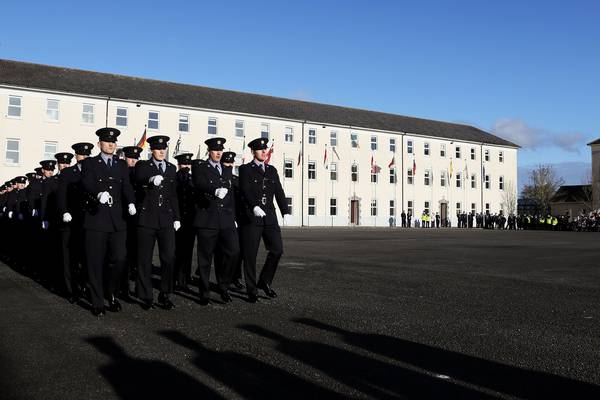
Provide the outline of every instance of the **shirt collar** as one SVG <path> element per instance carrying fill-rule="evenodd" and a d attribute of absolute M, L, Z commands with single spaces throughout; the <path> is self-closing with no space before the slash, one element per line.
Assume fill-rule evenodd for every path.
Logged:
<path fill-rule="evenodd" d="M 212 167 L 217 168 L 217 165 L 221 165 L 220 164 L 219 162 L 215 162 L 211 159 L 209 157 L 208 162 L 210 163 Z"/>
<path fill-rule="evenodd" d="M 152 160 L 156 166 L 156 167 L 160 167 L 164 162 L 164 160 L 160 161 L 156 160 L 157 159 L 152 158 Z"/>
<path fill-rule="evenodd" d="M 113 159 L 113 155 L 108 155 L 102 152 L 100 153 L 101 157 L 105 163 L 109 160 L 107 159 Z"/>
<path fill-rule="evenodd" d="M 264 167 L 264 162 L 259 161 L 256 159 L 254 159 L 254 162 L 257 166 L 265 168 Z"/>

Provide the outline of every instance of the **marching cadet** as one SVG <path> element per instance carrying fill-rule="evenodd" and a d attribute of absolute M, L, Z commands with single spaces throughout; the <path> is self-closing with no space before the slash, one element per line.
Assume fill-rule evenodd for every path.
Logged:
<path fill-rule="evenodd" d="M 175 254 L 175 233 L 180 227 L 179 209 L 176 194 L 176 169 L 174 165 L 165 160 L 169 137 L 159 135 L 148 138 L 152 155 L 150 160 L 138 161 L 135 167 L 136 184 L 139 188 L 141 198 L 139 202 L 140 212 L 138 218 L 137 238 L 138 248 L 138 272 L 137 287 L 138 297 L 142 300 L 144 309 L 149 311 L 153 306 L 152 261 L 155 242 L 158 242 L 159 254 L 161 265 L 161 285 L 157 303 L 167 310 L 175 307 L 169 297 L 173 290 L 173 286 Z"/>
<path fill-rule="evenodd" d="M 59 175 L 57 193 L 57 207 L 62 220 L 60 227 L 61 237 L 62 273 L 67 300 L 71 303 L 75 303 L 78 299 L 85 284 L 83 277 L 82 269 L 85 265 L 83 249 L 84 245 L 83 237 L 84 233 L 83 227 L 84 211 L 87 207 L 88 198 L 83 189 L 81 181 L 82 162 L 90 155 L 94 144 L 82 142 L 72 145 L 75 155 L 76 164 L 62 169 Z M 57 158 L 66 158 L 58 154 Z M 69 163 L 71 158 L 67 156 Z M 66 155 L 70 153 L 61 153 Z"/>
<path fill-rule="evenodd" d="M 35 179 L 30 179 L 26 192 L 29 210 L 28 214 L 30 215 L 28 226 L 30 238 L 34 243 L 42 243 L 42 236 L 43 232 L 41 228 L 41 221 L 39 217 L 39 211 L 41 208 L 41 199 L 43 195 L 43 183 L 44 175 L 41 167 L 34 168 L 35 174 Z M 42 252 L 27 252 L 28 259 L 27 263 L 31 269 L 31 273 L 34 279 L 38 278 L 43 258 Z"/>
<path fill-rule="evenodd" d="M 275 197 L 283 219 L 289 212 L 283 189 L 276 168 L 266 163 L 268 139 L 258 138 L 248 144 L 255 158 L 249 163 L 240 166 L 239 171 L 240 190 L 244 204 L 244 221 L 242 221 L 242 242 L 244 269 L 246 287 L 250 302 L 256 302 L 258 298 L 257 288 L 262 289 L 268 297 L 274 298 L 278 295 L 271 287 L 272 282 L 280 259 L 283 253 L 283 247 L 280 230 L 272 198 Z M 256 258 L 261 238 L 262 238 L 268 253 L 258 283 L 256 279 Z"/>
<path fill-rule="evenodd" d="M 14 218 L 16 223 L 15 237 L 19 244 L 15 248 L 16 253 L 15 258 L 15 262 L 19 268 L 24 269 L 26 266 L 25 252 L 22 251 L 24 246 L 21 244 L 26 242 L 23 240 L 26 238 L 27 228 L 26 216 L 28 215 L 28 206 L 26 192 L 26 185 L 28 181 L 27 176 L 19 176 L 15 178 L 16 184 L 16 203 L 14 212 L 15 212 Z"/>
<path fill-rule="evenodd" d="M 54 176 L 54 171 L 56 167 L 56 160 L 44 160 L 40 162 L 43 171 L 42 192 L 40 210 L 40 218 L 42 222 L 42 246 L 43 262 L 41 266 L 45 283 L 48 284 L 51 291 L 55 291 L 59 283 L 57 272 L 59 261 L 56 250 L 58 234 L 57 236 L 58 210 L 56 204 L 56 197 L 57 177 Z"/>
<path fill-rule="evenodd" d="M 217 249 L 221 253 L 223 270 L 221 274 L 216 273 L 219 290 L 222 301 L 226 303 L 232 301 L 227 289 L 231 279 L 231 274 L 239 256 L 239 246 L 235 223 L 234 204 L 232 185 L 232 168 L 222 166 L 220 162 L 225 142 L 225 138 L 215 137 L 204 141 L 208 147 L 209 157 L 205 163 L 194 163 L 192 169 L 192 180 L 197 193 L 196 213 L 194 221 L 198 239 L 197 250 L 200 304 L 205 305 L 209 304 L 210 294 L 209 283 L 211 262 Z"/>
<path fill-rule="evenodd" d="M 178 164 L 176 176 L 177 182 L 177 196 L 179 204 L 181 223 L 181 227 L 176 233 L 176 244 L 175 275 L 176 287 L 182 290 L 189 290 L 189 285 L 191 282 L 191 272 L 193 252 L 193 248 L 195 240 L 194 219 L 195 207 L 194 192 L 191 175 L 192 153 L 183 153 L 175 156 Z"/>
<path fill-rule="evenodd" d="M 106 292 L 108 299 L 108 311 L 117 312 L 121 310 L 121 305 L 115 297 L 114 293 L 126 261 L 126 225 L 123 215 L 125 208 L 130 215 L 136 215 L 134 194 L 126 162 L 117 158 L 114 154 L 116 147 L 116 142 L 120 133 L 119 129 L 107 127 L 96 131 L 99 141 L 100 154 L 82 161 L 82 185 L 85 190 L 94 200 L 85 212 L 84 221 L 86 262 L 88 270 L 88 276 L 93 315 L 98 316 L 105 314 L 104 298 L 105 288 L 104 282 L 105 260 L 111 267 L 108 272 Z"/>

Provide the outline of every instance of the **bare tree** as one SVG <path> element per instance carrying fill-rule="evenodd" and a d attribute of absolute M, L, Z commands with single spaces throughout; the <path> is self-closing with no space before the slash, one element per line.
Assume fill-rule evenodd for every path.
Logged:
<path fill-rule="evenodd" d="M 503 209 L 506 211 L 507 215 L 516 214 L 517 208 L 517 197 L 516 188 L 513 181 L 509 180 L 506 185 L 502 194 L 502 201 Z"/>
<path fill-rule="evenodd" d="M 524 187 L 522 192 L 524 197 L 533 199 L 536 203 L 540 212 L 547 213 L 550 209 L 550 201 L 558 189 L 564 184 L 564 180 L 562 178 L 558 177 L 554 169 L 551 165 L 542 165 L 540 164 L 530 172 L 530 182 Z"/>
<path fill-rule="evenodd" d="M 582 186 L 581 197 L 582 195 L 582 201 L 584 204 L 584 209 L 589 211 L 593 209 L 593 179 L 591 167 L 585 171 L 585 172 L 581 180 Z"/>

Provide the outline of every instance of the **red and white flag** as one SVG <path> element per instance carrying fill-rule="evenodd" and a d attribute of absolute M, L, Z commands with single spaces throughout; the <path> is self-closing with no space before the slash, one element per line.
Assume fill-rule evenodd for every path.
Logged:
<path fill-rule="evenodd" d="M 267 151 L 267 156 L 265 161 L 264 162 L 265 164 L 269 164 L 271 159 L 271 157 L 274 151 L 274 142 L 273 142 L 270 147 L 268 153 Z"/>
<path fill-rule="evenodd" d="M 328 169 L 328 167 L 327 163 L 328 157 L 327 146 L 325 146 L 323 162 L 324 167 L 327 169 Z"/>
<path fill-rule="evenodd" d="M 388 168 L 391 169 L 395 167 L 395 156 L 393 156 L 389 164 L 388 163 Z"/>

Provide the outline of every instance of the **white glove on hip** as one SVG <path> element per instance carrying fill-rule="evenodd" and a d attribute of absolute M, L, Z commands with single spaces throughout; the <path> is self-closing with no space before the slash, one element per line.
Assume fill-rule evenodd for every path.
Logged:
<path fill-rule="evenodd" d="M 164 178 L 162 175 L 155 175 L 150 178 L 150 182 L 154 184 L 156 186 L 160 186 Z"/>
<path fill-rule="evenodd" d="M 257 217 L 262 217 L 266 216 L 266 214 L 259 206 L 255 206 L 253 210 L 254 215 Z"/>
<path fill-rule="evenodd" d="M 180 221 L 174 221 L 174 230 L 177 231 L 180 229 L 181 225 Z"/>
<path fill-rule="evenodd" d="M 131 202 L 128 206 L 128 213 L 132 216 L 136 214 L 136 209 L 134 204 L 132 203 Z"/>
<path fill-rule="evenodd" d="M 42 229 L 46 230 L 47 228 L 48 230 L 49 225 L 48 221 L 42 221 Z"/>
<path fill-rule="evenodd" d="M 98 193 L 97 197 L 100 203 L 102 204 L 106 204 L 110 202 L 111 197 L 109 193 L 105 191 L 106 192 L 102 192 Z"/>
<path fill-rule="evenodd" d="M 32 217 L 36 217 L 38 212 L 37 213 L 37 209 L 33 209 L 32 212 Z"/>
<path fill-rule="evenodd" d="M 228 189 L 226 188 L 217 188 L 215 192 L 215 196 L 221 199 L 222 199 L 227 195 L 228 191 Z"/>
<path fill-rule="evenodd" d="M 285 225 L 289 224 L 290 216 L 289 214 L 285 214 L 283 215 L 283 219 L 284 225 Z"/>
<path fill-rule="evenodd" d="M 63 222 L 68 223 L 72 221 L 72 217 L 70 213 L 67 212 L 63 214 Z"/>
<path fill-rule="evenodd" d="M 9 219 L 12 219 L 13 213 L 13 211 L 9 211 L 8 216 Z"/>

